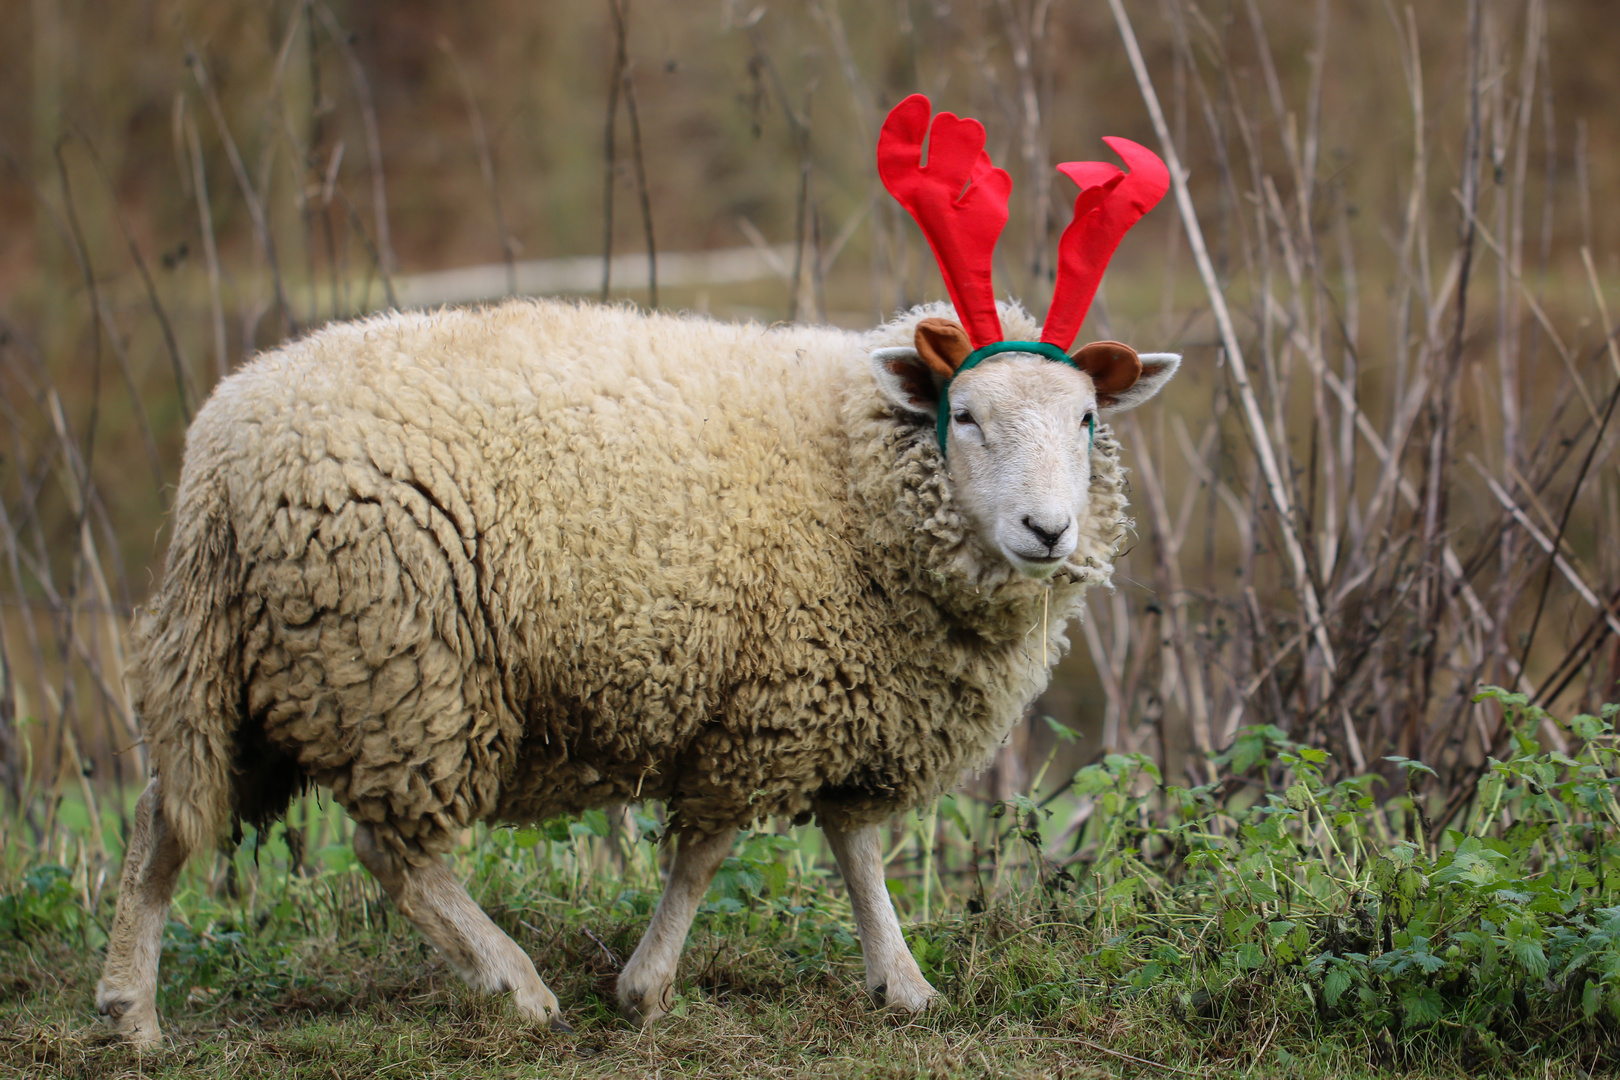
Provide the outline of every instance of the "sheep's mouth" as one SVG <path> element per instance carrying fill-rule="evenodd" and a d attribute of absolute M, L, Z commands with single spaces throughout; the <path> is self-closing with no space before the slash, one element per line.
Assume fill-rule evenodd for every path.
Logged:
<path fill-rule="evenodd" d="M 1026 577 L 1041 579 L 1048 577 L 1067 561 L 1068 555 L 1038 556 L 1031 556 L 1010 552 L 1006 552 L 1012 565 Z"/>

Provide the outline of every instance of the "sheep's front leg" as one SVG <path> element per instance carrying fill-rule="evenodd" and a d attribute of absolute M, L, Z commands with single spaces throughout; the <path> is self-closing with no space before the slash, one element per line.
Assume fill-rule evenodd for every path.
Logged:
<path fill-rule="evenodd" d="M 154 776 L 138 801 L 124 863 L 103 976 L 97 987 L 96 1000 L 99 1012 L 109 1018 L 118 1034 L 135 1046 L 150 1048 L 162 1042 L 155 998 L 161 940 L 175 884 L 188 853 L 168 826 L 162 810 L 162 779 Z"/>
<path fill-rule="evenodd" d="M 734 843 L 736 832 L 727 831 L 711 836 L 681 835 L 669 879 L 648 929 L 618 978 L 618 997 L 621 1014 L 635 1024 L 648 1025 L 665 1014 L 672 1005 L 674 978 L 679 957 L 698 907 L 713 878 Z"/>
<path fill-rule="evenodd" d="M 880 832 L 876 825 L 845 831 L 824 824 L 823 831 L 829 841 L 847 886 L 865 960 L 867 990 L 879 1003 L 908 1012 L 921 1012 L 938 993 L 924 978 L 904 938 L 893 904 L 885 885 Z"/>
<path fill-rule="evenodd" d="M 353 846 L 358 858 L 386 889 L 403 915 L 408 918 L 472 988 L 492 994 L 510 993 L 512 1006 L 525 1018 L 561 1030 L 572 1030 L 562 1019 L 559 1001 L 543 982 L 528 954 L 490 920 L 454 875 L 437 859 L 424 866 L 411 865 L 378 845 L 368 825 L 357 824 Z"/>

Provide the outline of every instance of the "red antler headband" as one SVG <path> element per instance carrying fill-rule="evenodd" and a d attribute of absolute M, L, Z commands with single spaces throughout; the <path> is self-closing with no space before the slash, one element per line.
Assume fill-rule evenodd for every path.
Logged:
<path fill-rule="evenodd" d="M 1071 223 L 1060 237 L 1058 265 L 1054 293 L 1040 339 L 1068 350 L 1081 327 L 1108 263 L 1127 231 L 1158 203 L 1169 189 L 1169 172 L 1163 161 L 1149 149 L 1122 137 L 1105 137 L 1103 141 L 1131 168 L 1128 174 L 1106 162 L 1065 162 L 1056 168 L 1080 186 Z"/>
<path fill-rule="evenodd" d="M 881 131 L 877 152 L 878 171 L 886 188 L 917 222 L 931 246 L 959 319 L 976 348 L 1002 339 L 991 276 L 992 251 L 1007 220 L 1011 181 L 1007 172 L 994 166 L 985 148 L 985 128 L 976 120 L 944 112 L 933 118 L 928 164 L 922 165 L 923 140 L 930 135 L 931 103 L 926 96 L 915 93 L 898 104 L 889 114 Z"/>
<path fill-rule="evenodd" d="M 1130 167 L 1130 173 L 1104 162 L 1068 162 L 1056 167 L 1080 186 L 1071 223 L 1061 236 L 1054 294 L 1039 342 L 1003 342 L 991 278 L 992 251 L 1007 220 L 1011 183 L 1009 175 L 994 165 L 984 148 L 986 131 L 978 121 L 946 112 L 933 116 L 930 100 L 916 93 L 896 105 L 884 122 L 877 149 L 878 172 L 887 190 L 914 218 L 930 244 L 960 321 L 974 349 L 956 368 L 952 378 L 1000 352 L 1027 352 L 1074 364 L 1067 352 L 1083 322 L 1109 260 L 1131 226 L 1155 206 L 1169 189 L 1169 172 L 1160 158 L 1148 149 L 1124 138 L 1109 137 L 1104 140 Z M 940 444 L 944 450 L 948 402 L 947 380 L 938 412 Z M 922 164 L 923 139 L 928 138 L 928 163 Z"/>

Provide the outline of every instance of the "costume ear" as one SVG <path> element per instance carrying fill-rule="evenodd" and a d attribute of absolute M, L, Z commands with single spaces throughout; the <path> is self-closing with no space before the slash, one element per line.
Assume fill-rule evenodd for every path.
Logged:
<path fill-rule="evenodd" d="M 1142 365 L 1135 350 L 1121 343 L 1110 341 L 1090 343 L 1073 354 L 1073 359 L 1079 368 L 1092 376 L 1100 403 L 1105 396 L 1123 393 L 1135 384 L 1142 372 Z"/>
<path fill-rule="evenodd" d="M 934 422 L 937 417 L 941 389 L 946 379 L 935 371 L 930 363 L 924 360 L 915 349 L 908 347 L 892 347 L 874 350 L 870 355 L 870 365 L 880 391 L 889 402 L 902 411 Z"/>
<path fill-rule="evenodd" d="M 1178 369 L 1181 361 L 1180 354 L 1140 354 L 1140 376 L 1125 390 L 1105 394 L 1099 386 L 1098 399 L 1099 410 L 1106 413 L 1118 412 L 1133 408 L 1154 396 L 1170 379 Z"/>
<path fill-rule="evenodd" d="M 914 337 L 916 352 L 934 373 L 948 380 L 973 351 L 973 347 L 965 330 L 956 321 L 935 317 L 921 320 L 917 325 Z"/>

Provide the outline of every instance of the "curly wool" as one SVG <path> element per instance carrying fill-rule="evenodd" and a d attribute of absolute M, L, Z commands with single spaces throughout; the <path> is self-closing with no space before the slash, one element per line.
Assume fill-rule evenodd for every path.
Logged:
<path fill-rule="evenodd" d="M 999 553 L 985 550 L 956 510 L 933 429 L 890 409 L 868 370 L 870 349 L 909 342 L 917 320 L 950 308 L 922 307 L 866 335 L 822 328 L 739 325 L 593 305 L 516 301 L 483 310 L 388 315 L 326 329 L 257 359 L 221 383 L 189 431 L 168 570 L 139 635 L 134 691 L 165 790 L 165 815 L 190 847 L 208 846 L 235 820 L 270 821 L 305 778 L 317 782 L 406 859 L 445 851 L 458 830 L 481 818 L 528 822 L 633 798 L 666 799 L 678 827 L 707 834 L 777 815 L 860 825 L 927 802 L 989 756 L 1045 684 L 1089 587 L 1106 582 L 1127 521 L 1118 443 L 1103 426 L 1092 449 L 1091 509 L 1072 559 L 1046 582 L 1020 577 Z M 1001 311 L 1009 336 L 1035 334 L 1030 316 L 1012 305 Z"/>

